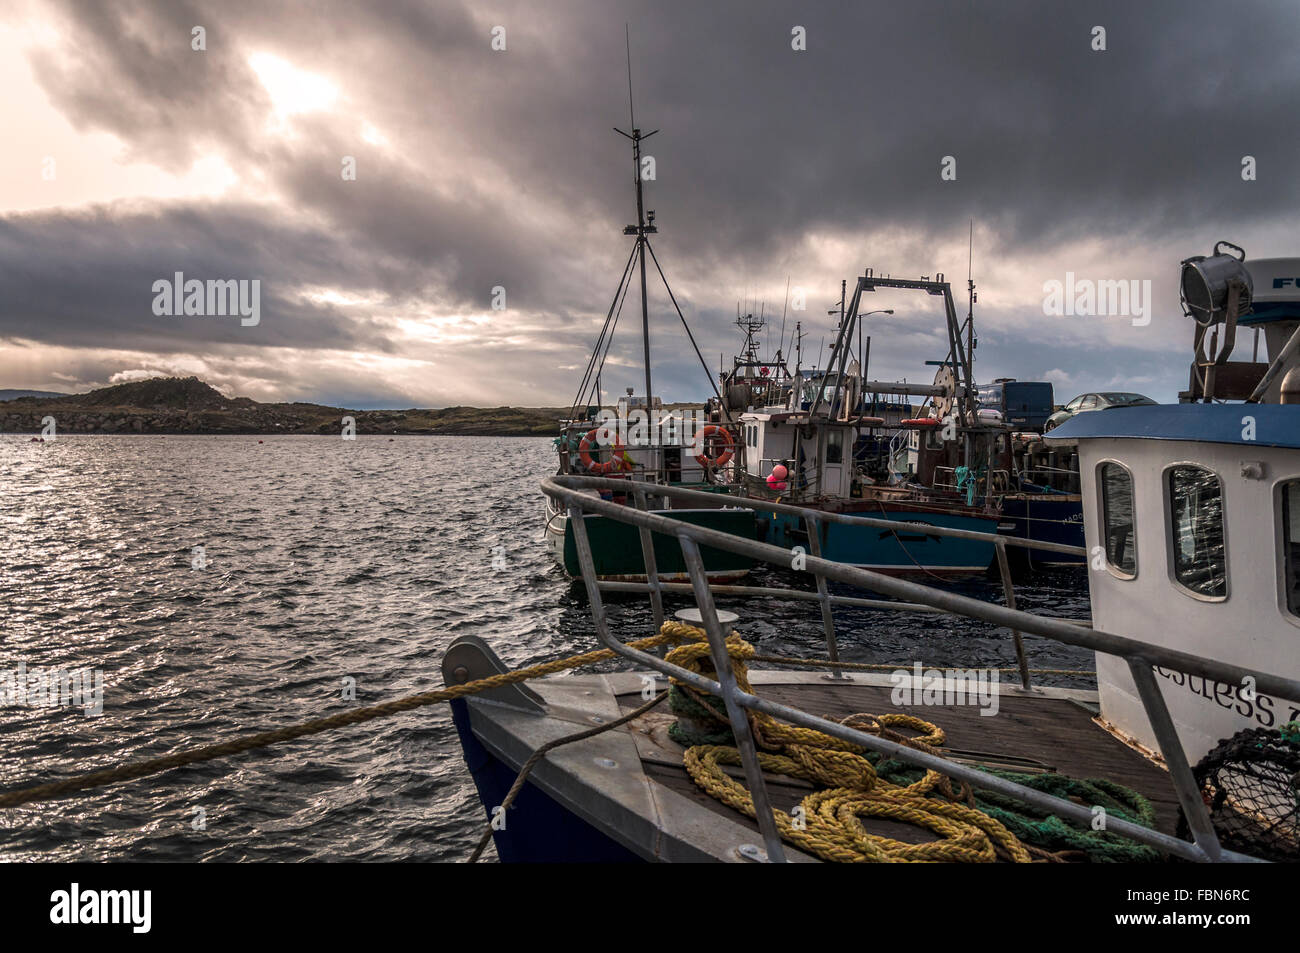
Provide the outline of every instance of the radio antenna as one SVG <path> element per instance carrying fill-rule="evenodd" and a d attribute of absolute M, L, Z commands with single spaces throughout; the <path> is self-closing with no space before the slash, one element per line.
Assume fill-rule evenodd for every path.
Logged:
<path fill-rule="evenodd" d="M 632 79 L 632 75 L 630 59 L 630 25 L 625 21 L 625 35 L 629 98 L 630 127 L 636 129 L 633 104 Z"/>

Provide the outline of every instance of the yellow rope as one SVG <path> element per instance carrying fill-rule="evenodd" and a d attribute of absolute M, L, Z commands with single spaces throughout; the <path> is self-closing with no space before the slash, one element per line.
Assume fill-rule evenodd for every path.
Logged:
<path fill-rule="evenodd" d="M 764 713 L 750 710 L 748 714 L 763 770 L 817 783 L 826 786 L 803 799 L 798 816 L 775 809 L 776 826 L 785 840 L 825 860 L 848 862 L 992 862 L 1003 858 L 1018 862 L 1032 862 L 1030 852 L 1004 825 L 975 808 L 940 797 L 956 798 L 948 777 L 929 769 L 920 780 L 904 787 L 881 779 L 865 756 L 866 749 L 818 731 L 782 723 Z M 757 816 L 749 790 L 722 770 L 721 765 L 741 765 L 738 748 L 719 745 L 697 745 L 686 750 L 683 761 L 693 781 L 713 797 L 752 818 Z M 843 720 L 850 727 L 889 737 L 932 754 L 946 740 L 940 727 L 906 714 L 856 715 Z M 670 651 L 666 660 L 709 677 L 716 677 L 704 631 L 677 621 L 666 621 L 659 633 L 685 643 Z M 860 817 L 890 818 L 937 833 L 939 839 L 915 845 L 867 832 Z M 734 632 L 725 640 L 739 689 L 752 694 L 745 664 L 756 655 L 753 647 Z M 673 679 L 674 686 L 699 700 L 691 688 Z M 920 732 L 915 738 L 897 734 L 896 727 Z"/>

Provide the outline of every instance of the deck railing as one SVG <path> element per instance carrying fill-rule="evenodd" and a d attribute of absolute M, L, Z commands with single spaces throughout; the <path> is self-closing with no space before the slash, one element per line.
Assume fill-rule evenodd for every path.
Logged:
<path fill-rule="evenodd" d="M 702 544 L 787 568 L 794 566 L 790 550 L 646 511 L 646 494 L 717 504 L 717 496 L 679 488 L 586 476 L 566 475 L 543 480 L 541 489 L 570 516 L 578 557 L 599 641 L 621 656 L 723 699 L 770 862 L 786 859 L 745 710 L 760 711 L 785 722 L 812 729 L 984 789 L 1011 796 L 1052 813 L 1092 826 L 1094 816 L 1089 808 L 952 761 L 739 690 L 699 549 Z M 820 558 L 820 522 L 831 522 L 903 530 L 914 524 L 806 509 L 773 502 L 736 497 L 728 502 L 760 512 L 781 512 L 800 517 L 807 527 L 811 552 L 799 564 L 815 577 L 824 621 L 833 634 L 832 600 L 827 591 L 828 580 L 879 592 L 911 604 L 957 614 L 1023 632 L 1125 659 L 1167 766 L 1193 840 L 1188 841 L 1118 818 L 1107 818 L 1107 829 L 1184 859 L 1196 861 L 1248 861 L 1256 859 L 1221 847 L 1153 671 L 1154 665 L 1234 684 L 1252 677 L 1256 690 L 1300 702 L 1300 681 L 1250 669 L 1059 620 L 1015 610 L 1013 597 L 1002 606 L 906 580 Z M 653 532 L 678 539 L 709 644 L 717 677 L 716 681 L 624 644 L 612 635 L 602 599 L 604 584 L 598 579 L 583 517 L 591 513 L 638 527 L 649 592 L 657 626 L 663 623 L 662 584 L 657 575 L 652 536 Z M 1037 541 L 1003 539 L 993 534 L 924 525 L 925 533 L 992 542 L 1005 573 L 1006 544 L 1079 555 L 1082 548 Z M 590 490 L 630 491 L 637 505 L 622 505 L 590 496 Z M 833 638 L 827 641 L 832 661 L 838 661 Z"/>

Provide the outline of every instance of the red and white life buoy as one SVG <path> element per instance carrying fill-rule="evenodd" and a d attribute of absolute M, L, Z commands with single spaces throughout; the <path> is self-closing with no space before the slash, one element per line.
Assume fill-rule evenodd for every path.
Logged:
<path fill-rule="evenodd" d="M 695 456 L 696 461 L 703 467 L 721 467 L 727 463 L 733 458 L 735 449 L 735 442 L 731 433 L 724 428 L 716 425 L 709 425 L 701 429 L 697 442 L 703 451 Z M 707 452 L 708 441 L 710 437 L 721 437 L 725 445 L 725 449 L 716 457 L 710 457 Z"/>
<path fill-rule="evenodd" d="M 612 454 L 611 459 L 605 462 L 598 462 L 592 459 L 591 452 L 593 447 L 597 446 L 597 436 L 602 428 L 592 428 L 582 439 L 579 445 L 579 457 L 584 467 L 594 475 L 604 475 L 609 473 L 632 469 L 632 464 L 624 455 L 625 448 L 616 437 L 609 448 Z"/>
<path fill-rule="evenodd" d="M 937 427 L 943 422 L 937 418 L 915 418 L 913 419 L 905 419 L 899 422 L 901 427 L 909 427 L 922 428 Z"/>

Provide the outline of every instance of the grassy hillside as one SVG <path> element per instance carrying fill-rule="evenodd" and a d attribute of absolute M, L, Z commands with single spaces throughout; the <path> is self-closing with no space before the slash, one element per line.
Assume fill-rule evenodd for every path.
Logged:
<path fill-rule="evenodd" d="M 308 403 L 263 403 L 246 398 L 228 398 L 197 378 L 158 378 L 112 386 L 77 395 L 25 397 L 0 402 L 0 432 L 41 432 L 43 418 L 53 416 L 59 433 L 173 433 L 208 434 L 231 433 L 264 434 L 285 433 L 308 434 L 340 433 L 344 416 L 354 417 L 358 434 L 447 434 L 505 436 L 554 435 L 565 410 L 558 408 L 471 407 L 359 411 Z"/>

